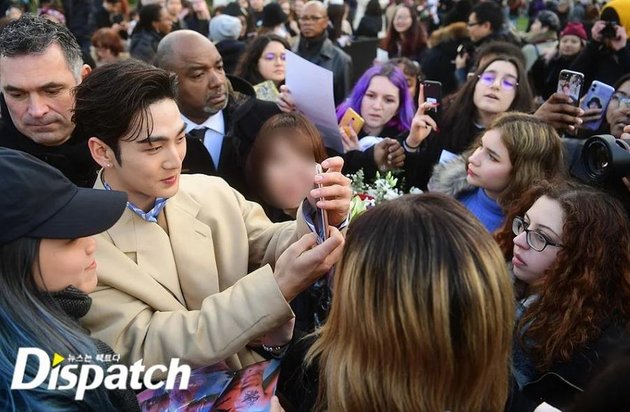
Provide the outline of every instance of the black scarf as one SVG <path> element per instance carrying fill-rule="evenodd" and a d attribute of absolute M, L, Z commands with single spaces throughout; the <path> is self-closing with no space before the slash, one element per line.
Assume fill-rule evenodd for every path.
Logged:
<path fill-rule="evenodd" d="M 44 294 L 40 298 L 51 307 L 58 309 L 75 323 L 79 329 L 89 335 L 89 331 L 79 325 L 78 320 L 87 314 L 92 304 L 92 300 L 89 295 L 74 287 L 71 286 L 61 291 Z M 126 390 L 112 390 L 108 392 L 109 399 L 117 411 L 128 411 L 139 412 L 140 410 L 135 393 L 130 389 Z M 104 342 L 94 338 L 91 338 L 95 345 L 98 354 L 115 354 L 112 348 Z"/>

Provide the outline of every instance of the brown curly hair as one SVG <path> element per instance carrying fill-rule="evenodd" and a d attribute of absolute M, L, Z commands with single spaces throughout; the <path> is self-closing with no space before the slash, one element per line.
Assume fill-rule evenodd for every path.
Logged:
<path fill-rule="evenodd" d="M 559 361 L 569 361 L 576 352 L 601 335 L 602 329 L 611 322 L 626 322 L 630 317 L 630 228 L 627 215 L 618 201 L 596 189 L 569 181 L 559 182 L 542 182 L 526 192 L 508 212 L 506 222 L 495 236 L 507 260 L 511 259 L 513 251 L 512 219 L 516 216 L 522 216 L 537 199 L 543 196 L 558 201 L 565 214 L 563 229 L 562 247 L 555 262 L 537 282 L 531 286 L 530 294 L 536 294 L 540 297 L 529 307 L 517 325 L 517 335 L 534 361 L 537 368 L 542 371 Z"/>

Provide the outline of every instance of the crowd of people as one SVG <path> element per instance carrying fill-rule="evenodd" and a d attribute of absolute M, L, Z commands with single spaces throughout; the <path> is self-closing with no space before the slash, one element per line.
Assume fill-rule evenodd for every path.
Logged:
<path fill-rule="evenodd" d="M 146 411 L 135 395 L 142 389 L 93 387 L 78 401 L 76 388 L 55 389 L 50 376 L 30 390 L 12 390 L 18 348 L 40 348 L 51 354 L 117 355 L 121 364 L 167 365 L 174 358 L 194 369 L 217 364 L 233 372 L 266 359 L 280 359 L 280 376 L 271 411 L 623 411 L 630 406 L 630 88 L 630 0 L 565 0 L 367 0 L 246 0 L 210 5 L 204 0 L 146 0 L 134 5 L 126 0 L 48 0 L 36 4 L 0 2 L 0 75 L 0 410 Z M 285 81 L 290 52 L 332 72 L 339 145 L 331 145 L 318 119 L 306 117 Z M 350 177 L 360 173 L 368 184 L 388 173 L 396 175 L 397 190 L 409 194 L 379 203 L 357 217 L 352 214 L 357 194 Z M 351 57 L 352 44 L 371 44 L 368 68 Z M 24 368 L 25 380 L 40 379 L 37 366 Z"/>

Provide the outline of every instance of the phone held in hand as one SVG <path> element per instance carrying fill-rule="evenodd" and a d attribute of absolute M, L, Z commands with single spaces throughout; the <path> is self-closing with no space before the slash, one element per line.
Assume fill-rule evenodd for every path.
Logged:
<path fill-rule="evenodd" d="M 351 136 L 350 129 L 352 129 L 358 135 L 359 135 L 363 127 L 365 121 L 356 111 L 349 107 L 344 114 L 339 124 L 340 127 L 343 128 L 347 136 Z"/>
<path fill-rule="evenodd" d="M 316 211 L 316 219 L 315 226 L 318 238 L 318 243 L 323 243 L 327 239 L 328 235 L 328 218 L 326 210 L 324 210 L 318 207 L 315 207 Z M 316 164 L 315 169 L 317 175 L 324 173 L 320 164 Z M 320 189 L 324 186 L 321 184 L 315 184 L 314 187 L 316 189 Z M 324 200 L 324 198 L 319 198 L 315 201 Z"/>
<path fill-rule="evenodd" d="M 581 93 L 582 86 L 584 82 L 584 76 L 582 73 L 564 69 L 560 72 L 557 89 L 557 92 L 562 93 L 572 98 L 572 104 L 577 107 L 579 103 L 579 100 Z"/>
<path fill-rule="evenodd" d="M 423 81 L 425 102 L 436 104 L 441 104 L 442 86 L 441 82 L 438 81 L 428 80 Z M 439 107 L 435 107 L 431 109 L 437 113 Z"/>
<path fill-rule="evenodd" d="M 585 110 L 592 109 L 601 109 L 602 111 L 598 119 L 587 122 L 582 125 L 582 127 L 591 130 L 598 130 L 600 127 L 606 112 L 607 107 L 615 91 L 613 87 L 599 81 L 595 80 L 589 88 L 582 102 L 581 108 Z"/>

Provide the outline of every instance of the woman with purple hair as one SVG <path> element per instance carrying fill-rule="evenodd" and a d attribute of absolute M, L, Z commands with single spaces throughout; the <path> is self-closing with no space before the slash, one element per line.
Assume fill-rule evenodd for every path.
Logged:
<path fill-rule="evenodd" d="M 367 179 L 374 178 L 376 172 L 400 168 L 405 169 L 405 181 L 407 188 L 413 186 L 425 189 L 433 166 L 439 158 L 442 149 L 433 134 L 429 135 L 418 128 L 428 129 L 436 128 L 435 122 L 423 112 L 433 106 L 419 99 L 419 109 L 415 113 L 412 98 L 409 94 L 407 81 L 403 73 L 395 64 L 375 65 L 366 71 L 359 79 L 347 100 L 337 108 L 337 116 L 340 121 L 348 109 L 352 109 L 364 119 L 364 125 L 357 135 L 352 128 L 340 128 L 345 151 L 343 155 L 345 162 L 343 172 L 347 174 L 355 173 L 362 168 Z"/>

